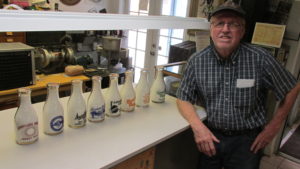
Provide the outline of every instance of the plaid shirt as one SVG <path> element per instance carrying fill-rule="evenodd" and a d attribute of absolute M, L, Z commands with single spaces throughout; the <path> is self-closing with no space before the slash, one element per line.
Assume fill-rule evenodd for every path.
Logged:
<path fill-rule="evenodd" d="M 194 54 L 189 60 L 180 86 L 177 92 L 177 97 L 182 100 L 190 102 L 194 104 L 201 100 L 201 104 L 206 108 L 208 124 L 212 127 L 219 129 L 238 130 L 251 129 L 263 126 L 266 122 L 265 116 L 266 112 L 265 103 L 268 89 L 270 89 L 275 93 L 277 100 L 282 100 L 285 96 L 296 84 L 296 80 L 291 73 L 287 71 L 264 49 L 242 42 L 235 52 L 231 55 L 230 59 L 225 60 L 220 58 L 212 45 L 200 52 Z"/>

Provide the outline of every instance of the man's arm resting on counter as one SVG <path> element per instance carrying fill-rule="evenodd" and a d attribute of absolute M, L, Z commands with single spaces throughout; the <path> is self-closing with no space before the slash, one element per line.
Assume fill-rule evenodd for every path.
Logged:
<path fill-rule="evenodd" d="M 263 131 L 258 135 L 251 147 L 251 151 L 253 151 L 256 153 L 259 149 L 263 148 L 268 144 L 269 144 L 279 131 L 285 120 L 287 116 L 294 104 L 295 100 L 296 100 L 300 90 L 300 83 L 299 83 L 288 93 L 287 94 L 280 104 L 274 116 L 271 120 L 265 127 Z"/>
<path fill-rule="evenodd" d="M 213 142 L 219 142 L 219 141 L 204 124 L 201 120 L 197 114 L 195 109 L 193 105 L 189 102 L 178 99 L 177 100 L 177 106 L 181 114 L 187 121 L 190 125 L 193 131 L 195 140 L 198 148 L 199 150 L 200 151 L 210 156 L 214 155 L 216 152 Z"/>

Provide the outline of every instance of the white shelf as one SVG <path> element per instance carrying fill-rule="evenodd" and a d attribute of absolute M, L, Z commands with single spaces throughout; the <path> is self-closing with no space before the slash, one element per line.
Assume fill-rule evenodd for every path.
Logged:
<path fill-rule="evenodd" d="M 1 23 L 0 32 L 6 32 L 10 31 L 14 32 L 35 31 L 69 31 L 92 30 L 104 30 L 139 29 L 164 29 L 168 28 L 173 29 L 202 29 L 207 30 L 209 27 L 209 23 L 207 19 L 201 18 L 193 18 L 189 17 L 185 18 L 181 17 L 165 16 L 138 16 L 119 14 L 106 14 L 94 13 L 72 12 L 39 11 L 27 11 L 23 10 L 19 11 L 13 10 L 0 10 L 0 17 Z"/>

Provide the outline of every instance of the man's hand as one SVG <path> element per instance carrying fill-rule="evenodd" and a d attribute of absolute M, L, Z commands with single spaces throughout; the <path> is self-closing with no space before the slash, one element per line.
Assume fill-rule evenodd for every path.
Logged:
<path fill-rule="evenodd" d="M 269 124 L 264 129 L 256 138 L 251 147 L 251 151 L 254 151 L 252 152 L 257 153 L 258 151 L 259 150 L 265 147 L 269 144 L 279 131 L 280 127 Z"/>
<path fill-rule="evenodd" d="M 215 142 L 219 143 L 220 142 L 212 133 L 205 125 L 203 125 L 194 127 L 192 125 L 192 131 L 193 129 L 196 144 L 199 150 L 208 156 L 210 156 L 210 157 L 216 154 L 216 150 L 214 145 L 214 141 Z"/>
<path fill-rule="evenodd" d="M 191 103 L 178 99 L 177 100 L 177 105 L 179 110 L 182 115 L 188 122 L 193 130 L 195 141 L 199 150 L 200 151 L 209 156 L 212 156 L 216 154 L 216 150 L 214 144 L 214 142 L 220 142 L 211 132 L 202 122 L 197 114 L 195 109 Z"/>

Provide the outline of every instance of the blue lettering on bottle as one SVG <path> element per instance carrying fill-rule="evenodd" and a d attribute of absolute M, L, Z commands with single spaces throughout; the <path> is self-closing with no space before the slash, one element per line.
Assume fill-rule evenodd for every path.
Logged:
<path fill-rule="evenodd" d="M 53 118 L 50 123 L 51 129 L 55 131 L 60 131 L 63 127 L 64 121 L 63 116 L 57 116 Z"/>
<path fill-rule="evenodd" d="M 91 112 L 91 117 L 94 119 L 102 118 L 104 115 L 105 110 L 105 106 L 103 104 L 101 107 L 95 108 L 91 108 L 90 114 Z"/>
<path fill-rule="evenodd" d="M 84 112 L 84 113 L 80 115 L 77 113 L 75 119 L 74 118 L 75 122 L 75 125 L 83 125 L 86 121 L 86 112 Z"/>

